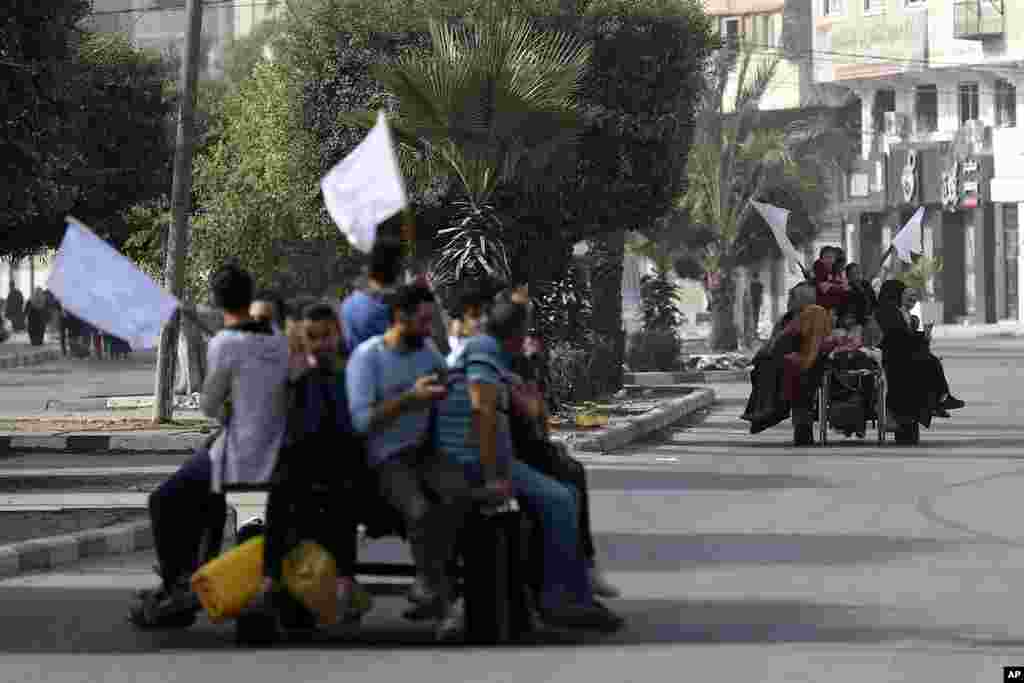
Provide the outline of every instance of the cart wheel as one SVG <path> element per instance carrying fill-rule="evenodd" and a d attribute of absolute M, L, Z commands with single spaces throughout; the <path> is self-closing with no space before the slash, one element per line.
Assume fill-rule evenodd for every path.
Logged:
<path fill-rule="evenodd" d="M 827 371 L 823 376 L 823 380 L 818 392 L 819 440 L 822 445 L 828 444 L 828 431 L 829 427 L 828 414 L 828 400 L 830 380 L 830 376 Z"/>

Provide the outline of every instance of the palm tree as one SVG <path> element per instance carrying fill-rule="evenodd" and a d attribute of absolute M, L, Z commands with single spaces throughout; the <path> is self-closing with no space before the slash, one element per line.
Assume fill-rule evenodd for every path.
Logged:
<path fill-rule="evenodd" d="M 815 149 L 816 137 L 828 133 L 824 128 L 805 121 L 784 130 L 764 129 L 758 126 L 760 104 L 780 64 L 777 56 L 755 58 L 753 52 L 742 48 L 722 48 L 712 61 L 708 85 L 699 111 L 696 139 L 688 161 L 688 188 L 679 203 L 700 237 L 687 256 L 699 264 L 711 302 L 712 320 L 711 347 L 715 350 L 731 350 L 738 346 L 738 336 L 734 318 L 735 288 L 733 276 L 743 254 L 748 221 L 757 222 L 750 199 L 764 200 L 771 195 L 786 195 L 801 203 L 801 196 L 821 192 L 820 171 L 821 160 Z M 726 83 L 733 73 L 737 84 L 733 110 L 729 112 L 726 106 Z"/>
<path fill-rule="evenodd" d="M 541 29 L 524 17 L 503 12 L 495 5 L 480 18 L 460 23 L 430 22 L 431 48 L 379 66 L 374 74 L 398 101 L 398 111 L 392 119 L 404 173 L 420 186 L 441 178 L 456 192 L 454 220 L 439 231 L 445 243 L 432 267 L 432 280 L 443 288 L 464 278 L 488 275 L 506 279 L 511 274 L 503 237 L 506 227 L 491 202 L 497 188 L 517 182 L 527 189 L 543 174 L 533 172 L 558 164 L 566 145 L 574 144 L 582 129 L 574 100 L 589 61 L 590 47 L 569 34 Z M 365 112 L 354 118 L 367 128 L 373 121 Z"/>

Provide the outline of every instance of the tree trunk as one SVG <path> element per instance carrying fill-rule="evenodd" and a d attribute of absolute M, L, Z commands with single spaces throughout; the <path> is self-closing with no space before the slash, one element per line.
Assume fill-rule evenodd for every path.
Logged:
<path fill-rule="evenodd" d="M 183 316 L 180 329 L 178 349 L 177 378 L 175 388 L 175 394 L 188 396 L 201 391 L 205 375 L 205 344 L 201 332 L 189 318 Z"/>
<path fill-rule="evenodd" d="M 711 327 L 710 346 L 713 351 L 732 351 L 737 349 L 738 343 L 738 334 L 734 311 L 736 292 L 736 284 L 734 280 L 732 271 L 723 269 L 721 275 L 719 286 L 712 292 L 711 305 L 712 323 Z"/>
<path fill-rule="evenodd" d="M 592 398 L 613 393 L 621 388 L 623 380 L 623 366 L 625 351 L 625 336 L 623 331 L 622 304 L 622 284 L 625 250 L 625 230 L 620 229 L 605 234 L 591 241 L 592 249 L 591 294 L 593 303 L 592 327 L 596 337 L 589 364 L 589 376 Z"/>

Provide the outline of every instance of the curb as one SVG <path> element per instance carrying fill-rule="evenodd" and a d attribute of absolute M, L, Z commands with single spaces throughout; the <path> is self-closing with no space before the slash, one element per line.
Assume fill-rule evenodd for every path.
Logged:
<path fill-rule="evenodd" d="M 127 554 L 153 548 L 153 535 L 150 520 L 140 520 L 102 528 L 86 530 L 70 534 L 34 539 L 0 546 L 0 580 L 28 573 L 55 569 L 61 566 L 75 563 L 83 559 Z M 228 507 L 224 544 L 233 543 L 237 526 L 237 514 L 233 507 Z"/>
<path fill-rule="evenodd" d="M 647 435 L 665 428 L 700 409 L 710 406 L 715 402 L 715 390 L 703 388 L 695 391 L 683 397 L 669 401 L 645 414 L 626 423 L 609 427 L 606 433 L 572 442 L 572 448 L 577 451 L 606 453 L 623 447 Z"/>
<path fill-rule="evenodd" d="M 60 349 L 48 349 L 29 353 L 0 357 L 0 369 L 8 369 L 12 368 L 33 366 L 52 361 L 60 360 L 62 356 Z"/>
<path fill-rule="evenodd" d="M 43 433 L 25 434 L 8 432 L 0 434 L 0 456 L 24 452 L 55 452 L 99 454 L 104 453 L 119 454 L 135 452 L 160 453 L 189 453 L 204 443 L 211 435 L 198 433 L 177 434 L 135 433 L 112 434 L 108 433 Z"/>
<path fill-rule="evenodd" d="M 691 383 L 720 383 L 743 382 L 748 381 L 753 368 L 749 366 L 742 369 L 718 371 L 666 372 L 633 372 L 624 374 L 624 384 L 633 387 L 661 387 Z"/>

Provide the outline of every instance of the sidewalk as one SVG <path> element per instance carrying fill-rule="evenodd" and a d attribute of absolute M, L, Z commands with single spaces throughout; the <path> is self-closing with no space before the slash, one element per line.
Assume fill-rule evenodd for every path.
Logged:
<path fill-rule="evenodd" d="M 34 346 L 29 343 L 28 333 L 14 333 L 9 339 L 0 344 L 0 369 L 4 369 L 33 366 L 52 361 L 59 360 L 62 356 L 58 340 L 55 344 L 48 334 L 42 346 Z"/>

